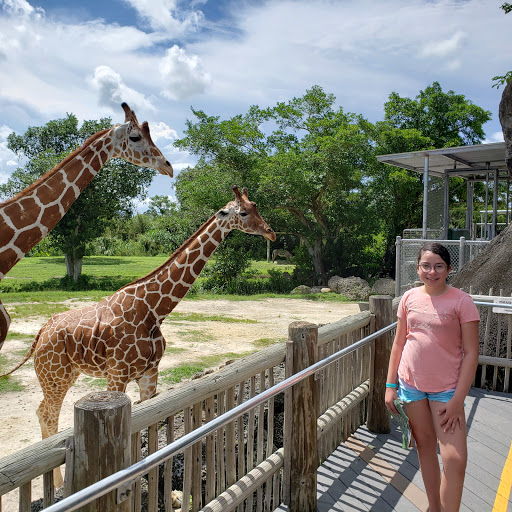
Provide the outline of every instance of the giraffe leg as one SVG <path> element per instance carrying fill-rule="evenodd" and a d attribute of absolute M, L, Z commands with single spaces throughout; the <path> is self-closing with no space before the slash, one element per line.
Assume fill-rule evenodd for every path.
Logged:
<path fill-rule="evenodd" d="M 70 375 L 66 380 L 51 380 L 47 378 L 40 378 L 40 382 L 43 392 L 44 397 L 36 412 L 40 425 L 43 439 L 55 435 L 58 431 L 58 423 L 60 412 L 66 393 L 76 381 L 80 373 L 73 370 Z M 63 486 L 63 478 L 60 468 L 54 468 L 54 483 L 57 488 Z"/>
<path fill-rule="evenodd" d="M 139 386 L 140 398 L 140 402 L 151 398 L 156 395 L 158 375 L 158 366 L 149 368 L 140 378 L 136 380 Z"/>

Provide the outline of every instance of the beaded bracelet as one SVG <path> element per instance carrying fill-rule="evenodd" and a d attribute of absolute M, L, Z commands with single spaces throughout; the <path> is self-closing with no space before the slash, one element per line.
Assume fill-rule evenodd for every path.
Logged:
<path fill-rule="evenodd" d="M 386 388 L 397 388 L 397 384 L 395 383 L 386 383 Z"/>

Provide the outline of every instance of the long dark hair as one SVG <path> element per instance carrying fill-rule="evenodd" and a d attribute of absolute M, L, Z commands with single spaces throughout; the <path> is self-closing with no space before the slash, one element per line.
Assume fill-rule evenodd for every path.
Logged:
<path fill-rule="evenodd" d="M 443 245 L 437 242 L 426 242 L 420 249 L 418 253 L 418 258 L 417 262 L 419 263 L 424 252 L 431 252 L 440 256 L 449 268 L 451 265 L 451 259 L 450 254 L 447 248 Z"/>

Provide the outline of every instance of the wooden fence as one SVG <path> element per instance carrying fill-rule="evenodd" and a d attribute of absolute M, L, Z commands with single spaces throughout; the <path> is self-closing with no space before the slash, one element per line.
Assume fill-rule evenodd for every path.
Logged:
<path fill-rule="evenodd" d="M 288 443 L 297 441 L 297 436 L 288 431 L 299 413 L 296 406 L 286 408 L 282 396 L 278 395 L 207 436 L 138 480 L 124 495 L 127 499 L 119 510 L 158 512 L 180 509 L 178 502 L 172 500 L 179 495 L 184 510 L 203 511 L 273 511 L 283 502 L 304 499 L 290 483 L 296 470 L 285 457 L 292 449 Z M 324 358 L 360 340 L 392 320 L 397 303 L 373 297 L 370 310 L 319 328 L 312 347 L 297 350 L 296 340 L 291 339 L 285 344 L 278 344 L 235 362 L 214 373 L 158 395 L 150 400 L 134 406 L 131 415 L 131 463 L 135 462 L 278 383 L 298 368 Z M 309 383 L 313 396 L 317 434 L 313 454 L 315 467 L 366 420 L 376 429 L 389 429 L 389 418 L 383 408 L 383 392 L 391 334 L 381 343 L 374 342 L 358 349 L 320 371 Z M 43 475 L 43 506 L 48 508 L 54 501 L 52 470 L 64 463 L 66 468 L 64 494 L 73 493 L 75 449 L 73 429 L 67 430 L 0 460 L 0 496 L 19 488 L 19 512 L 31 511 L 33 480 Z M 480 358 L 481 368 L 497 367 L 496 386 L 502 385 L 509 391 L 511 316 L 500 318 L 500 337 L 505 329 L 505 358 L 489 353 L 489 339 Z M 482 324 L 488 325 L 497 315 L 482 308 Z M 478 296 L 479 300 L 490 301 L 492 297 Z M 487 387 L 494 380 L 485 379 Z M 500 342 L 498 353 L 504 352 Z M 483 349 L 486 338 L 480 340 Z"/>

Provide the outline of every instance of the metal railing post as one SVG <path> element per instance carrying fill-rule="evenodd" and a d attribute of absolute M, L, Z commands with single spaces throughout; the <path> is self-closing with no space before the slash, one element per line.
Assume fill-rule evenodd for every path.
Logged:
<path fill-rule="evenodd" d="M 395 296 L 398 297 L 401 295 L 401 285 L 402 277 L 401 275 L 402 271 L 401 264 L 401 260 L 402 240 L 400 236 L 397 236 L 395 244 L 396 248 L 395 267 Z"/>
<path fill-rule="evenodd" d="M 459 254 L 458 271 L 461 271 L 465 263 L 465 237 L 460 237 L 459 250 Z"/>

